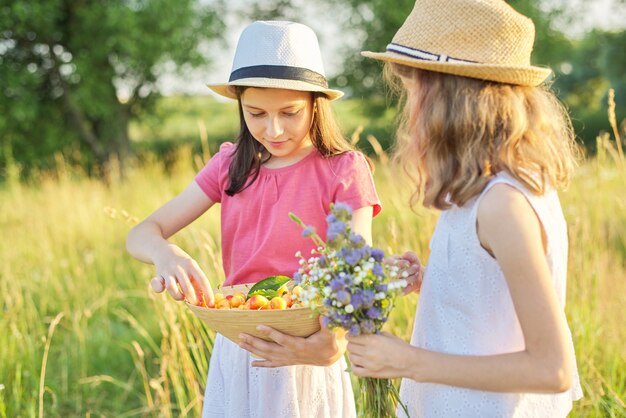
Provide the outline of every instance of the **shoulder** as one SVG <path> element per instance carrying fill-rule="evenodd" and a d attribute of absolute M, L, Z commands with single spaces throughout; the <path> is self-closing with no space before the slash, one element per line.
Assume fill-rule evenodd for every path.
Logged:
<path fill-rule="evenodd" d="M 229 164 L 233 157 L 236 150 L 236 145 L 231 142 L 225 142 L 220 145 L 218 150 L 210 159 L 206 165 L 213 165 L 217 164 L 221 166 L 225 164 Z"/>
<path fill-rule="evenodd" d="M 208 188 L 210 184 L 221 181 L 227 175 L 230 164 L 233 158 L 236 147 L 232 142 L 226 142 L 221 144 L 218 151 L 209 159 L 201 170 L 196 174 L 196 181 L 204 188 Z"/>
<path fill-rule="evenodd" d="M 521 210 L 532 210 L 529 202 L 524 194 L 519 189 L 508 183 L 496 183 L 487 189 L 482 196 L 478 205 L 478 214 L 479 221 L 483 220 L 485 221 L 508 218 L 514 215 Z"/>
<path fill-rule="evenodd" d="M 332 166 L 338 170 L 344 170 L 348 171 L 361 170 L 365 169 L 370 170 L 370 167 L 366 157 L 363 153 L 359 151 L 354 150 L 352 151 L 348 151 L 329 157 Z"/>
<path fill-rule="evenodd" d="M 527 196 L 518 189 L 507 183 L 496 183 L 484 193 L 478 205 L 476 219 L 478 230 L 479 239 L 485 248 L 493 247 L 493 242 L 513 242 L 527 235 L 531 231 L 541 233 L 541 223 L 537 214 L 529 201 Z"/>
<path fill-rule="evenodd" d="M 233 156 L 236 150 L 236 146 L 234 143 L 230 142 L 225 142 L 221 144 L 220 145 L 219 149 L 216 155 L 221 155 L 221 158 L 229 158 Z"/>

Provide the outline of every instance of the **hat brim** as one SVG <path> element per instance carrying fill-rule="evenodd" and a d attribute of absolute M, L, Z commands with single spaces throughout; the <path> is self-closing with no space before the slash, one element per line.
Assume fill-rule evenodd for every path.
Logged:
<path fill-rule="evenodd" d="M 538 86 L 548 79 L 552 72 L 549 68 L 545 67 L 531 66 L 511 66 L 491 64 L 449 62 L 445 62 L 422 60 L 391 52 L 380 53 L 368 51 L 364 51 L 360 54 L 369 58 L 406 65 L 411 67 L 461 76 L 516 85 L 529 86 Z"/>
<path fill-rule="evenodd" d="M 233 87 L 236 86 L 271 88 L 322 93 L 327 96 L 329 100 L 336 100 L 345 94 L 338 90 L 329 89 L 306 82 L 297 80 L 293 80 L 266 78 L 250 78 L 246 79 L 240 79 L 229 83 L 217 84 L 207 84 L 208 87 L 216 93 L 222 96 L 233 99 L 238 99 Z"/>

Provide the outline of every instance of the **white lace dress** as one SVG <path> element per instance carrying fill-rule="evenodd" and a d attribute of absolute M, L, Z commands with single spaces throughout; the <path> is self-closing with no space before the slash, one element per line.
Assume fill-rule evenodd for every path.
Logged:
<path fill-rule="evenodd" d="M 557 193 L 553 190 L 542 196 L 534 196 L 510 175 L 502 173 L 495 177 L 480 195 L 461 207 L 454 206 L 442 212 L 431 242 L 431 251 L 418 304 L 411 344 L 431 351 L 464 355 L 488 355 L 520 351 L 524 349 L 524 339 L 503 274 L 497 262 L 481 247 L 475 229 L 477 208 L 481 198 L 493 185 L 500 183 L 511 185 L 524 194 L 538 215 L 547 236 L 547 258 L 554 280 L 554 287 L 561 305 L 565 306 L 567 255 L 567 231 Z M 401 385 L 401 399 L 407 404 L 411 418 L 426 417 L 513 417 L 552 418 L 565 417 L 571 409 L 573 401 L 583 396 L 576 370 L 571 390 L 558 394 L 502 393 L 473 390 L 437 384 L 420 383 L 405 379 Z M 572 343 L 571 355 L 575 357 Z M 404 416 L 399 408 L 398 415 Z"/>
<path fill-rule="evenodd" d="M 349 374 L 345 371 L 347 366 L 343 357 L 330 367 L 308 366 L 291 366 L 275 368 L 257 368 L 250 365 L 254 358 L 247 352 L 218 333 L 212 352 L 203 408 L 203 418 L 214 417 L 268 417 L 277 418 L 288 417 L 301 418 L 356 417 L 354 398 Z"/>

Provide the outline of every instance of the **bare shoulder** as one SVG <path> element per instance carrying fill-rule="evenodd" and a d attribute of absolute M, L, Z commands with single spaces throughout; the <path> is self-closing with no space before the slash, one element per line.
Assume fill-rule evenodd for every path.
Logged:
<path fill-rule="evenodd" d="M 494 246 L 513 240 L 533 239 L 536 235 L 541 239 L 542 229 L 538 218 L 530 203 L 522 192 L 511 186 L 504 184 L 497 184 L 486 192 L 479 204 L 477 212 L 477 231 L 479 239 L 484 248 L 490 252 L 494 251 Z"/>
<path fill-rule="evenodd" d="M 534 211 L 523 193 L 512 186 L 505 184 L 496 184 L 489 190 L 485 194 L 479 203 L 477 216 L 479 222 L 486 221 L 497 221 L 505 218 L 514 217 L 522 212 L 530 211 L 531 214 Z"/>

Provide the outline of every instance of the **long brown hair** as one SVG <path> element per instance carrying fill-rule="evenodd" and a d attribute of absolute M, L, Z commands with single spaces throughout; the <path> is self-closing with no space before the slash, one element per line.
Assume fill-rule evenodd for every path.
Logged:
<path fill-rule="evenodd" d="M 250 186 L 258 177 L 261 165 L 270 159 L 271 155 L 266 151 L 264 146 L 254 139 L 245 122 L 241 101 L 241 96 L 247 87 L 236 87 L 238 102 L 240 122 L 240 130 L 236 142 L 236 146 L 233 152 L 234 157 L 229 167 L 229 185 L 225 192 L 228 196 L 232 196 Z M 337 123 L 328 99 L 323 93 L 311 93 L 314 109 L 310 133 L 312 143 L 322 156 L 329 157 L 356 149 L 344 137 Z"/>
<path fill-rule="evenodd" d="M 548 185 L 558 188 L 567 187 L 576 163 L 577 149 L 569 117 L 563 106 L 547 86 L 527 87 L 480 80 L 423 70 L 396 64 L 386 64 L 385 76 L 396 89 L 404 80 L 404 110 L 400 120 L 395 155 L 417 186 L 411 200 L 413 205 L 422 197 L 424 206 L 445 209 L 454 204 L 461 206 L 482 191 L 491 177 L 501 171 L 506 171 L 536 194 L 544 194 Z"/>

